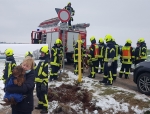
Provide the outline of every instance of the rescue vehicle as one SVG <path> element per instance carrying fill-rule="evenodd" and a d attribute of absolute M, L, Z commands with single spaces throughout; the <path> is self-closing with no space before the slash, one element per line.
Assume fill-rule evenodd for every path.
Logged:
<path fill-rule="evenodd" d="M 38 27 L 41 28 L 34 31 L 32 31 L 31 36 L 31 43 L 34 44 L 48 44 L 50 51 L 51 49 L 51 48 L 54 44 L 57 38 L 60 38 L 62 41 L 63 43 L 63 36 L 65 39 L 65 44 L 64 42 L 66 48 L 65 49 L 65 54 L 66 54 L 65 58 L 66 62 L 73 62 L 73 56 L 74 50 L 73 43 L 77 41 L 79 33 L 81 36 L 81 38 L 84 43 L 85 48 L 86 46 L 87 32 L 86 28 L 90 26 L 90 24 L 88 23 L 81 23 L 73 25 L 71 29 L 65 30 L 65 31 L 63 34 L 62 26 L 59 25 L 63 23 L 61 23 L 58 17 L 54 17 L 56 18 L 49 19 L 44 21 L 40 23 Z"/>

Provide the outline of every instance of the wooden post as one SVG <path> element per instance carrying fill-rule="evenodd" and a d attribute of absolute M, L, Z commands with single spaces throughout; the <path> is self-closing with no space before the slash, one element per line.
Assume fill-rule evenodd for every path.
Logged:
<path fill-rule="evenodd" d="M 79 82 L 83 81 L 81 80 L 82 76 L 81 69 L 81 35 L 79 33 L 78 38 L 78 82 Z"/>

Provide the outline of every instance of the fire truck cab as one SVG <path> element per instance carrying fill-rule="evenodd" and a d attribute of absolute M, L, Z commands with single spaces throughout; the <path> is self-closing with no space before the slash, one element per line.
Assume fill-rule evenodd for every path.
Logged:
<path fill-rule="evenodd" d="M 83 23 L 72 25 L 72 29 L 65 30 L 64 34 L 62 29 L 61 31 L 60 25 L 60 21 L 58 17 L 55 18 L 49 19 L 42 22 L 38 27 L 40 27 L 41 28 L 36 30 L 38 31 L 32 31 L 31 36 L 31 43 L 34 44 L 48 44 L 49 48 L 50 51 L 51 49 L 54 44 L 56 40 L 57 39 L 59 38 L 63 41 L 61 42 L 65 41 L 66 42 L 62 44 L 65 44 L 65 60 L 70 63 L 71 62 L 73 62 L 73 57 L 74 49 L 73 44 L 78 40 L 78 36 L 80 33 L 82 41 L 84 42 L 84 46 L 86 47 L 86 41 L 87 33 L 86 28 L 90 26 L 90 24 L 88 23 Z M 65 40 L 62 39 L 65 38 Z"/>

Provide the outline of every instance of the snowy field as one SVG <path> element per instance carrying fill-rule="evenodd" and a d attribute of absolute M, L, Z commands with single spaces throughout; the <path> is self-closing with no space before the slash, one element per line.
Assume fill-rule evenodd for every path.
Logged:
<path fill-rule="evenodd" d="M 131 114 L 131 111 L 129 110 L 132 110 L 132 114 L 133 114 L 134 111 L 134 114 L 144 114 L 145 111 L 150 110 L 150 102 L 150 98 L 145 95 L 136 93 L 137 92 L 127 90 L 122 88 L 113 86 L 111 87 L 107 87 L 101 84 L 97 81 L 83 76 L 83 80 L 82 78 L 83 83 L 81 83 L 80 87 L 89 91 L 92 91 L 92 95 L 93 95 L 91 103 L 95 103 L 97 107 L 101 107 L 102 110 L 107 112 L 108 109 L 109 111 L 109 112 L 104 114 L 125 114 Z M 67 84 L 72 85 L 74 84 L 75 80 L 77 80 L 77 76 L 73 74 L 73 73 L 69 71 L 64 71 L 66 72 L 68 76 L 67 78 L 63 78 L 62 81 L 54 82 L 54 81 L 49 83 L 49 87 L 52 88 L 58 87 L 63 84 Z M 85 114 L 81 111 L 82 103 L 78 104 L 72 103 L 67 104 L 76 111 L 77 111 L 77 114 Z M 58 101 L 51 101 L 53 102 L 49 102 L 49 114 L 53 114 L 52 111 L 58 107 Z M 144 104 L 145 102 L 148 103 L 149 106 L 146 106 L 146 108 L 142 107 L 143 108 L 139 107 L 139 104 L 142 103 Z M 88 112 L 88 110 L 85 110 L 86 114 L 99 114 L 100 113 L 96 110 L 91 113 Z M 131 99 L 127 99 L 129 96 L 129 98 L 131 97 L 133 101 L 137 101 L 136 102 L 133 106 L 129 103 Z M 119 98 L 119 95 L 125 95 L 126 98 L 122 99 Z M 114 94 L 106 94 L 110 92 L 110 91 Z"/>
<path fill-rule="evenodd" d="M 2 101 L 4 94 L 4 90 L 3 92 L 4 85 L 2 80 L 0 80 L 0 102 Z M 5 60 L 0 60 L 0 78 L 1 78 L 3 74 L 3 70 L 5 67 L 4 68 Z M 21 65 L 19 64 L 24 60 L 22 59 L 16 59 L 16 60 L 17 65 Z M 34 61 L 36 62 L 37 65 L 39 61 L 39 60 Z M 2 104 L 1 106 L 0 104 L 0 109 L 3 108 Z"/>

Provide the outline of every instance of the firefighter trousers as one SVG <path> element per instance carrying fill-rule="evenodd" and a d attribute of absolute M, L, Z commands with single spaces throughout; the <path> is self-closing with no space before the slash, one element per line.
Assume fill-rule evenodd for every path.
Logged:
<path fill-rule="evenodd" d="M 112 70 L 113 80 L 116 80 L 117 74 L 118 62 L 116 59 L 112 64 Z"/>
<path fill-rule="evenodd" d="M 71 26 L 71 21 L 73 21 L 73 17 L 70 17 L 70 20 L 68 22 L 68 26 L 71 27 L 72 25 Z"/>
<path fill-rule="evenodd" d="M 36 85 L 36 94 L 39 101 L 38 104 L 41 108 L 42 105 L 43 109 L 48 109 L 48 100 L 47 96 L 48 92 L 48 83 L 44 82 L 41 83 L 37 82 Z M 43 85 L 45 85 L 45 86 L 43 89 Z"/>
<path fill-rule="evenodd" d="M 119 77 L 122 78 L 122 75 L 125 74 L 125 78 L 125 79 L 129 78 L 130 71 L 131 67 L 131 64 L 122 64 L 119 74 Z M 125 69 L 125 73 L 124 72 Z"/>
<path fill-rule="evenodd" d="M 97 70 L 96 66 L 97 68 L 97 61 L 92 61 L 92 63 L 90 67 L 91 71 L 90 69 L 90 75 L 87 77 L 91 78 L 95 78 L 95 75 Z"/>
<path fill-rule="evenodd" d="M 107 84 L 112 85 L 113 83 L 112 70 L 112 65 L 108 67 L 108 62 L 104 62 L 104 74 L 103 78 L 102 83 L 109 83 Z"/>
<path fill-rule="evenodd" d="M 98 64 L 100 63 L 100 73 L 103 73 L 104 72 L 104 59 L 103 58 L 100 58 L 98 59 Z M 98 65 L 99 66 L 99 65 Z"/>
<path fill-rule="evenodd" d="M 52 81 L 53 80 L 57 80 L 58 78 L 58 72 L 60 68 L 60 67 L 52 65 L 51 65 L 50 78 L 49 80 Z"/>
<path fill-rule="evenodd" d="M 78 73 L 78 62 L 74 62 L 74 74 L 77 75 Z M 81 62 L 81 71 L 83 74 L 83 62 Z"/>

